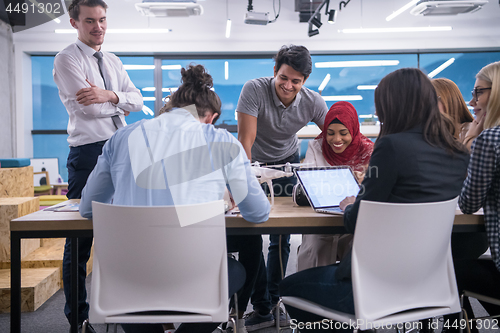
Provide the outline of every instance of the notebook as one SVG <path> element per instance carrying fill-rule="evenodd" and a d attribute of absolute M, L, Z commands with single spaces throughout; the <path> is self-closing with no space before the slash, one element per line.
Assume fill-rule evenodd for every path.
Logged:
<path fill-rule="evenodd" d="M 348 166 L 341 166 L 337 167 L 315 167 L 294 169 L 294 171 L 298 179 L 304 190 L 306 196 L 315 212 L 330 214 L 344 214 L 339 207 L 339 203 L 347 196 L 356 196 L 360 190 L 360 186 L 354 175 L 353 171 Z"/>

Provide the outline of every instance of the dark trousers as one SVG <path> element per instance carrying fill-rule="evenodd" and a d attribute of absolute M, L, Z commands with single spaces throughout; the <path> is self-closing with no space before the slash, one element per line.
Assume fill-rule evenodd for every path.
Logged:
<path fill-rule="evenodd" d="M 228 267 L 229 295 L 230 297 L 239 290 L 241 289 L 244 284 L 246 275 L 244 267 L 237 261 L 231 258 L 228 258 Z M 210 333 L 214 331 L 220 323 L 190 323 L 188 324 L 181 324 L 175 333 Z M 126 333 L 164 333 L 164 331 L 161 324 L 121 324 L 122 327 Z"/>
<path fill-rule="evenodd" d="M 95 166 L 99 155 L 101 155 L 104 142 L 100 142 L 76 147 L 71 147 L 67 162 L 68 174 L 68 191 L 67 195 L 68 199 L 80 199 L 82 191 L 90 174 Z M 86 300 L 87 296 L 85 283 L 86 275 L 86 266 L 89 259 L 93 240 L 92 238 L 78 238 L 78 318 L 80 323 L 88 318 L 89 305 Z M 72 297 L 71 292 L 71 239 L 67 238 L 65 246 L 63 260 L 63 277 L 64 291 L 66 300 L 64 312 L 69 321 L 71 314 L 71 310 L 70 306 Z"/>
<path fill-rule="evenodd" d="M 291 296 L 303 298 L 324 306 L 328 308 L 347 313 L 354 314 L 354 303 L 352 285 L 351 280 L 337 280 L 335 276 L 337 265 L 331 265 L 329 266 L 317 267 L 298 272 L 287 277 L 281 282 L 279 288 L 281 296 Z M 295 325 L 305 325 L 303 329 L 298 327 L 301 332 L 353 332 L 352 327 L 333 322 L 327 321 L 326 324 L 322 323 L 323 317 L 309 312 L 285 305 L 288 312 L 292 319 L 291 324 L 293 329 Z M 321 323 L 312 324 L 319 321 Z"/>
<path fill-rule="evenodd" d="M 461 260 L 454 260 L 454 265 L 459 293 L 461 293 L 465 290 L 498 299 L 500 299 L 500 273 L 492 260 L 472 259 L 463 259 Z M 448 326 L 448 332 L 458 332 L 457 327 L 452 327 L 455 319 L 458 324 L 459 314 L 450 315 L 444 316 L 444 325 Z M 491 316 L 500 314 L 500 307 L 498 306 L 483 302 L 479 302 Z M 467 312 L 469 319 L 474 317 L 471 306 L 468 300 L 464 299 L 464 307 Z M 493 320 L 485 324 L 486 320 L 484 320 L 481 327 L 480 323 L 477 325 L 473 323 L 471 327 L 471 332 L 478 332 L 478 328 L 486 327 L 486 324 L 493 325 Z"/>
<path fill-rule="evenodd" d="M 279 299 L 279 295 L 278 286 L 285 274 L 289 257 L 290 249 L 290 234 L 276 235 L 278 234 L 271 234 L 269 239 L 270 241 L 268 250 L 267 267 L 266 273 L 260 272 L 257 279 L 254 292 L 252 296 L 252 303 L 254 310 L 264 315 L 270 312 L 267 305 L 270 301 L 271 307 L 277 304 Z M 288 197 L 292 196 L 292 190 L 297 181 L 296 176 L 274 179 L 272 182 L 275 197 Z M 299 163 L 300 159 L 299 150 L 296 153 L 282 160 L 263 165 L 273 165 L 289 163 Z M 262 186 L 267 195 L 270 190 L 265 182 Z M 282 266 L 280 263 L 280 251 L 281 253 L 281 260 Z"/>
<path fill-rule="evenodd" d="M 246 280 L 244 286 L 238 291 L 238 311 L 245 311 L 255 286 L 257 280 L 260 274 L 265 274 L 265 265 L 262 250 L 262 239 L 261 235 L 229 235 L 227 238 L 227 252 L 238 252 L 238 261 L 242 264 L 246 271 Z M 263 307 L 271 308 L 268 295 L 265 295 L 263 302 Z"/>

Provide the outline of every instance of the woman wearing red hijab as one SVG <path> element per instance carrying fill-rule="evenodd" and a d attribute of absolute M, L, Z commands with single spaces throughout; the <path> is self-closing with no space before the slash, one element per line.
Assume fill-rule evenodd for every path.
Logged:
<path fill-rule="evenodd" d="M 373 150 L 373 142 L 360 133 L 360 127 L 357 112 L 351 103 L 342 101 L 333 104 L 326 116 L 322 133 L 309 142 L 308 148 L 304 162 L 310 166 L 348 166 L 352 168 L 361 183 Z M 353 235 L 348 234 L 344 235 L 316 235 L 303 235 L 298 255 L 298 271 L 314 267 L 330 265 L 341 259 L 351 246 Z"/>

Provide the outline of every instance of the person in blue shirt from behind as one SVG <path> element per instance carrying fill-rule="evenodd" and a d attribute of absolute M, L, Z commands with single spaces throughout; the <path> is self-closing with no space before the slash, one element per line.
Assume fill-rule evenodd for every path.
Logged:
<path fill-rule="evenodd" d="M 208 202 L 222 199 L 227 186 L 244 219 L 250 222 L 257 223 L 267 221 L 270 210 L 270 204 L 253 173 L 243 148 L 233 135 L 223 129 L 217 129 L 212 125 L 220 115 L 221 102 L 218 96 L 210 89 L 213 85 L 212 78 L 201 65 L 191 65 L 181 71 L 183 83 L 160 111 L 160 115 L 154 119 L 140 121 L 118 130 L 103 147 L 103 151 L 82 193 L 80 212 L 83 217 L 92 218 L 92 201 L 135 206 L 180 205 Z M 230 296 L 243 286 L 245 279 L 245 271 L 242 265 L 234 260 L 228 259 L 229 282 Z M 164 333 L 162 325 L 156 324 L 140 324 L 136 325 L 122 325 L 125 332 Z M 219 323 L 206 323 L 204 324 L 183 324 L 177 329 L 177 333 L 188 332 L 212 332 Z"/>

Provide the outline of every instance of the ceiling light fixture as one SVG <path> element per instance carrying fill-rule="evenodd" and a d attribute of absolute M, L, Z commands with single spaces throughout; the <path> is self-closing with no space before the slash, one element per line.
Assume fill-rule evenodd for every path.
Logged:
<path fill-rule="evenodd" d="M 312 24 L 309 24 L 308 37 L 311 37 L 319 34 L 319 30 L 317 29 L 313 29 Z"/>
<path fill-rule="evenodd" d="M 231 20 L 229 19 L 228 0 L 226 0 L 226 28 L 225 37 L 228 38 L 230 37 L 231 27 Z"/>
<path fill-rule="evenodd" d="M 375 90 L 377 87 L 377 85 L 358 85 L 357 88 L 359 90 Z"/>
<path fill-rule="evenodd" d="M 144 114 L 152 116 L 154 116 L 154 112 L 148 107 L 145 105 L 144 104 L 142 110 Z"/>
<path fill-rule="evenodd" d="M 322 82 L 318 88 L 318 91 L 322 92 L 330 80 L 331 76 L 330 74 L 327 74 Z"/>
<path fill-rule="evenodd" d="M 330 24 L 334 24 L 336 19 L 337 11 L 336 11 L 333 9 L 328 12 L 328 21 L 326 21 Z"/>
<path fill-rule="evenodd" d="M 108 29 L 107 28 L 106 33 L 111 34 L 154 34 L 167 33 L 173 31 L 170 29 Z M 55 29 L 54 32 L 60 34 L 76 34 L 78 30 L 74 29 Z"/>
<path fill-rule="evenodd" d="M 465 13 L 473 13 L 481 9 L 484 5 L 488 3 L 488 0 L 422 0 L 409 12 L 413 15 L 433 16 L 454 15 Z"/>
<path fill-rule="evenodd" d="M 226 27 L 225 37 L 228 38 L 230 37 L 231 27 L 231 21 L 232 20 L 228 19 L 227 18 Z"/>
<path fill-rule="evenodd" d="M 328 15 L 329 0 L 324 0 L 316 9 L 309 19 L 308 22 L 309 29 L 308 30 L 308 36 L 311 37 L 319 34 L 319 29 L 322 25 L 321 20 L 321 16 L 320 12 L 323 7 L 323 6 L 327 5 L 325 15 Z M 318 29 L 313 29 L 313 25 L 317 28 Z"/>
<path fill-rule="evenodd" d="M 322 16 L 319 15 L 311 17 L 310 22 L 311 23 L 319 29 L 322 26 L 321 17 Z"/>
<path fill-rule="evenodd" d="M 185 17 L 193 15 L 203 15 L 203 7 L 195 2 L 197 0 L 176 0 L 172 1 L 144 0 L 142 3 L 136 3 L 135 6 L 136 10 L 139 11 L 142 15 L 156 17 Z"/>
<path fill-rule="evenodd" d="M 162 88 L 162 92 L 173 92 L 177 91 L 178 87 L 175 87 L 171 88 Z M 145 87 L 140 90 L 147 92 L 154 92 L 156 90 L 155 87 Z"/>
<path fill-rule="evenodd" d="M 455 62 L 455 58 L 451 58 L 445 62 L 438 67 L 434 70 L 428 74 L 429 79 L 430 78 L 433 78 L 438 74 Z"/>
<path fill-rule="evenodd" d="M 180 65 L 162 65 L 161 68 L 163 70 L 179 70 L 183 67 Z"/>
<path fill-rule="evenodd" d="M 322 96 L 322 98 L 326 101 L 358 101 L 363 100 L 363 97 L 360 95 L 334 95 L 330 96 Z"/>
<path fill-rule="evenodd" d="M 316 68 L 335 68 L 356 67 L 371 67 L 390 66 L 394 66 L 399 65 L 399 60 L 362 60 L 360 61 L 345 61 L 323 62 L 317 62 L 314 64 Z"/>
<path fill-rule="evenodd" d="M 451 26 L 439 26 L 437 27 L 410 27 L 388 28 L 370 28 L 348 29 L 342 29 L 338 32 L 345 33 L 387 33 L 410 32 L 428 32 L 449 31 L 453 30 Z"/>
<path fill-rule="evenodd" d="M 391 21 L 391 20 L 399 15 L 413 6 L 418 2 L 421 0 L 413 0 L 411 1 L 399 9 L 394 12 L 390 15 L 386 17 L 386 21 Z"/>
<path fill-rule="evenodd" d="M 124 64 L 123 66 L 125 70 L 153 70 L 155 69 L 155 65 L 126 65 Z"/>

